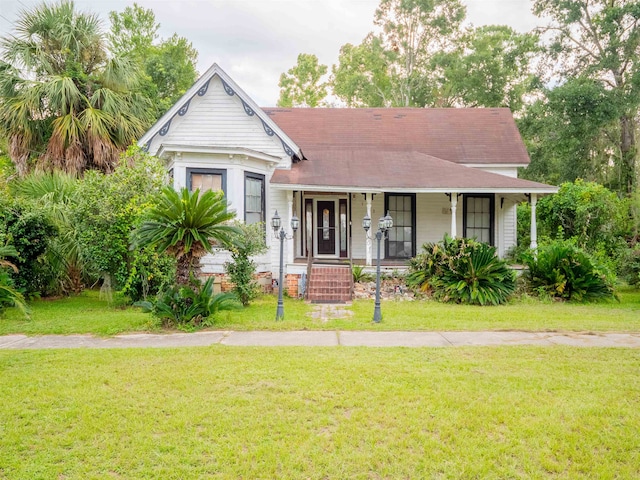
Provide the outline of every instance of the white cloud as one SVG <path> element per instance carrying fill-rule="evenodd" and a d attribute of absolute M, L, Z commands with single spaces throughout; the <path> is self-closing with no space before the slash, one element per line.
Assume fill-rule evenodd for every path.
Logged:
<path fill-rule="evenodd" d="M 198 69 L 202 74 L 215 61 L 260 105 L 273 106 L 277 100 L 279 75 L 293 66 L 299 53 L 312 53 L 317 55 L 321 63 L 329 65 L 336 63 L 340 47 L 346 43 L 359 43 L 373 27 L 373 16 L 379 0 L 137 0 L 139 5 L 153 10 L 161 26 L 160 35 L 165 38 L 175 33 L 190 40 L 199 53 Z M 531 0 L 466 0 L 469 20 L 475 25 L 492 24 L 507 24 L 520 31 L 527 31 L 536 26 L 536 19 L 530 12 Z M 0 35 L 7 35 L 20 10 L 38 5 L 41 0 L 0 0 Z M 122 0 L 75 0 L 77 9 L 98 13 L 108 27 L 108 13 L 113 10 L 121 11 L 134 2 Z"/>

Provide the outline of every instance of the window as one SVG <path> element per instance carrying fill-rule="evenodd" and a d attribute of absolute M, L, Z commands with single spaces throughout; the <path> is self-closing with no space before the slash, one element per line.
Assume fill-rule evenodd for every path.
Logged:
<path fill-rule="evenodd" d="M 202 192 L 210 190 L 217 191 L 222 191 L 226 196 L 226 170 L 220 169 L 211 169 L 187 168 L 187 186 L 190 191 L 194 191 L 198 189 Z"/>
<path fill-rule="evenodd" d="M 463 224 L 464 236 L 468 238 L 475 238 L 479 241 L 494 245 L 494 195 L 464 195 L 464 211 Z"/>
<path fill-rule="evenodd" d="M 385 254 L 385 258 L 404 259 L 408 259 L 415 256 L 416 248 L 415 227 L 416 217 L 415 212 L 416 198 L 415 194 L 385 194 L 385 210 L 384 215 L 388 211 L 393 219 L 393 226 L 388 233 L 388 239 L 386 243 Z"/>
<path fill-rule="evenodd" d="M 262 175 L 247 172 L 245 175 L 245 224 L 252 224 L 265 221 L 264 215 L 265 207 L 265 197 L 264 193 L 265 177 Z"/>

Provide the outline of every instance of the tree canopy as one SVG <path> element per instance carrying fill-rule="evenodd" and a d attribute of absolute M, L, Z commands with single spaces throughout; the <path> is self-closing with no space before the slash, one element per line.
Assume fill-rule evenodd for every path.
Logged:
<path fill-rule="evenodd" d="M 137 93 L 139 70 L 129 58 L 111 55 L 106 45 L 106 36 L 96 15 L 77 11 L 72 1 L 63 1 L 51 4 L 43 3 L 29 10 L 22 11 L 11 35 L 0 38 L 0 135 L 8 140 L 10 156 L 22 176 L 29 170 L 32 158 L 43 169 L 61 169 L 74 175 L 92 168 L 108 172 L 116 165 L 120 152 L 140 136 L 148 125 L 150 106 L 148 99 Z"/>
<path fill-rule="evenodd" d="M 316 55 L 302 53 L 298 55 L 296 65 L 280 76 L 279 85 L 280 89 L 280 96 L 277 104 L 281 107 L 291 107 L 296 106 L 313 107 L 317 107 L 327 95 L 327 85 L 322 81 L 322 77 L 327 73 L 328 67 L 319 63 L 319 61 Z"/>
<path fill-rule="evenodd" d="M 142 71 L 140 90 L 152 102 L 154 120 L 160 117 L 196 82 L 198 74 L 196 68 L 198 53 L 187 39 L 174 34 L 167 39 L 158 40 L 158 31 L 160 27 L 152 10 L 144 8 L 135 3 L 131 7 L 127 7 L 121 12 L 110 11 L 111 29 L 109 39 L 114 54 L 132 57 L 139 65 Z"/>

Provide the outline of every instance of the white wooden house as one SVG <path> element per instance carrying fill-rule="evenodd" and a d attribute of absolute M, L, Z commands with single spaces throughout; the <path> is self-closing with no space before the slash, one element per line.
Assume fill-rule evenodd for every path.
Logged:
<path fill-rule="evenodd" d="M 374 246 L 360 225 L 365 214 L 375 220 L 389 211 L 395 222 L 382 249 L 383 264 L 390 268 L 402 266 L 427 242 L 440 241 L 444 235 L 475 237 L 495 245 L 501 257 L 516 244 L 516 204 L 529 198 L 534 220 L 537 197 L 556 192 L 558 188 L 517 178 L 518 168 L 528 165 L 529 158 L 509 109 L 426 109 L 404 108 L 374 109 L 305 109 L 261 108 L 215 63 L 194 85 L 139 141 L 139 145 L 165 162 L 175 187 L 222 189 L 239 219 L 249 222 L 269 222 L 277 209 L 287 229 L 294 213 L 300 218 L 300 228 L 285 245 L 285 268 L 290 279 L 306 273 L 308 255 L 317 262 L 372 264 L 375 260 Z M 279 266 L 279 244 L 267 226 L 268 253 L 256 259 L 260 271 L 277 273 Z M 227 256 L 223 251 L 205 259 L 204 273 L 221 273 Z M 532 244 L 536 244 L 535 220 L 532 224 Z"/>

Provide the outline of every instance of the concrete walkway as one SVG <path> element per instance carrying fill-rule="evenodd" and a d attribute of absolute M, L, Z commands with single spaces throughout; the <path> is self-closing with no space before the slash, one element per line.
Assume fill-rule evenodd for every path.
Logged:
<path fill-rule="evenodd" d="M 379 332 L 369 331 L 286 331 L 282 332 L 256 331 L 239 332 L 233 331 L 211 331 L 209 332 L 161 334 L 128 334 L 105 338 L 95 337 L 91 335 L 44 335 L 40 336 L 12 335 L 0 336 L 0 349 L 49 349 L 72 348 L 150 348 L 173 347 L 208 346 L 217 344 L 231 346 L 356 346 L 379 347 L 429 347 L 535 345 L 544 346 L 562 345 L 581 347 L 617 347 L 640 348 L 640 333 L 614 333 L 526 332 L 509 331 L 497 332 L 488 331 L 476 332 L 422 332 L 400 331 Z"/>

